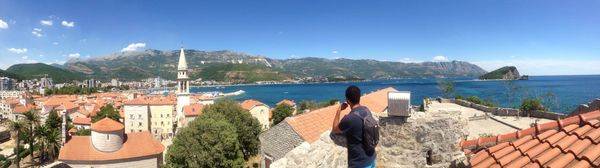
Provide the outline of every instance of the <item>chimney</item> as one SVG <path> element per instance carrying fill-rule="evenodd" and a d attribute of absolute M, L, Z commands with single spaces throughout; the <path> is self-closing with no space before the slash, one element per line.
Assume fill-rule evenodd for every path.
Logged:
<path fill-rule="evenodd" d="M 397 91 L 393 92 L 389 92 L 388 95 L 388 116 L 409 117 L 410 117 L 411 107 L 410 103 L 411 95 L 410 91 Z"/>

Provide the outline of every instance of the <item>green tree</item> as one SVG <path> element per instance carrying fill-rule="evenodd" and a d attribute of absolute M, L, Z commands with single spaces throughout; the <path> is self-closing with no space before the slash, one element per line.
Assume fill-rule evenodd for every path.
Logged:
<path fill-rule="evenodd" d="M 525 112 L 530 112 L 538 110 L 545 110 L 544 106 L 543 105 L 540 100 L 536 99 L 535 99 L 527 98 L 529 99 L 524 99 L 522 102 L 521 107 L 520 109 Z"/>
<path fill-rule="evenodd" d="M 102 119 L 106 117 L 108 117 L 116 121 L 120 121 L 120 115 L 118 111 L 114 109 L 114 108 L 112 105 L 108 104 L 100 108 L 100 111 L 95 115 L 97 116 L 92 117 L 92 123 L 93 123 Z"/>
<path fill-rule="evenodd" d="M 45 136 L 42 137 L 44 142 L 46 143 L 46 149 L 47 155 L 50 160 L 50 161 L 54 161 L 58 156 L 60 150 L 61 144 L 61 135 L 60 130 L 54 129 L 50 129 Z"/>
<path fill-rule="evenodd" d="M 238 103 L 227 99 L 223 99 L 225 100 L 220 100 L 204 109 L 203 114 L 218 113 L 228 117 L 224 118 L 230 123 L 234 125 L 243 154 L 245 159 L 247 159 L 254 155 L 258 154 L 260 146 L 259 135 L 261 132 L 261 126 L 258 120 L 252 116 L 249 112 L 241 107 Z"/>
<path fill-rule="evenodd" d="M 448 98 L 454 94 L 455 92 L 455 83 L 451 81 L 444 80 L 440 80 L 439 82 L 438 80 L 438 88 L 442 93 L 444 98 Z"/>
<path fill-rule="evenodd" d="M 50 128 L 49 128 L 45 125 L 40 125 L 35 128 L 35 133 L 36 137 L 38 140 L 39 146 L 38 151 L 39 149 L 39 163 L 41 164 L 45 158 L 46 149 L 44 136 L 46 136 L 49 132 L 52 129 Z"/>
<path fill-rule="evenodd" d="M 56 129 L 60 130 L 62 121 L 62 117 L 59 116 L 57 111 L 55 110 L 51 110 L 48 115 L 47 120 L 46 118 L 45 124 L 48 128 L 55 129 Z"/>
<path fill-rule="evenodd" d="M 35 136 L 36 138 L 35 131 L 35 127 L 39 126 L 40 122 L 40 118 L 38 114 L 38 113 L 33 110 L 31 110 L 24 113 L 22 114 L 24 115 L 27 122 L 28 129 L 26 130 L 28 133 L 28 135 L 26 139 L 28 141 L 29 145 L 29 150 L 31 158 L 30 157 L 31 164 L 34 164 L 34 150 Z"/>
<path fill-rule="evenodd" d="M 273 122 L 272 124 L 273 126 L 278 124 L 278 123 L 282 121 L 287 117 L 289 117 L 293 115 L 293 111 L 292 107 L 284 103 L 283 103 L 279 105 L 272 111 Z"/>
<path fill-rule="evenodd" d="M 244 163 L 243 155 L 239 144 L 235 126 L 227 121 L 223 114 L 215 113 L 204 113 L 190 123 L 187 127 L 180 130 L 174 140 L 172 145 L 168 148 L 166 156 L 166 167 L 200 167 L 204 168 L 215 167 L 242 167 Z"/>
<path fill-rule="evenodd" d="M 16 155 L 15 159 L 15 163 L 17 168 L 20 168 L 20 160 L 21 158 L 19 154 L 20 154 L 20 150 L 21 144 L 20 145 L 21 140 L 20 138 L 24 128 L 25 128 L 25 124 L 22 120 L 18 120 L 18 121 L 11 122 L 10 126 L 11 130 L 15 131 L 15 140 L 16 144 L 15 151 Z"/>

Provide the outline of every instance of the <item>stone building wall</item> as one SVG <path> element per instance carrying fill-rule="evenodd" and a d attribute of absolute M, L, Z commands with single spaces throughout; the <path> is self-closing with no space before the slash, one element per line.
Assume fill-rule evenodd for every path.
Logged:
<path fill-rule="evenodd" d="M 445 112 L 425 113 L 419 112 L 413 113 L 411 117 L 407 119 L 396 117 L 380 117 L 379 121 L 381 125 L 380 136 L 380 143 L 376 149 L 377 153 L 377 167 L 460 167 L 465 165 L 466 158 L 459 146 L 460 139 L 466 136 L 467 119 L 460 117 L 459 112 Z M 311 144 L 305 142 L 272 164 L 271 167 L 347 167 L 347 154 L 344 137 L 337 135 L 333 135 L 328 131 L 321 135 L 319 140 Z"/>

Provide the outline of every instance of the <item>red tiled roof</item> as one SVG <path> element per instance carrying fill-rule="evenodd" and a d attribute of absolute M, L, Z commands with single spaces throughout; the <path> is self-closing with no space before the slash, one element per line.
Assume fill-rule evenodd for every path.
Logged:
<path fill-rule="evenodd" d="M 536 167 L 600 167 L 600 110 L 595 111 L 555 121 L 542 124 L 538 124 L 534 127 L 507 134 L 466 141 L 462 141 L 461 146 L 468 155 L 471 150 L 476 152 L 470 158 L 471 167 L 527 167 L 531 166 Z"/>
<path fill-rule="evenodd" d="M 146 131 L 142 132 L 136 132 L 127 134 L 126 140 L 120 149 L 114 152 L 105 152 L 97 151 L 92 145 L 90 136 L 73 136 L 60 150 L 59 157 L 58 159 L 62 161 L 66 160 L 79 161 L 108 161 L 142 157 L 146 156 L 159 155 L 163 152 L 165 148 L 159 141 L 155 140 L 149 132 Z"/>
<path fill-rule="evenodd" d="M 156 98 L 152 98 L 148 100 L 147 101 L 148 104 L 153 105 L 174 105 L 177 103 L 171 99 L 162 97 L 158 97 Z"/>
<path fill-rule="evenodd" d="M 13 113 L 24 113 L 29 111 L 35 108 L 35 106 L 31 104 L 28 104 L 24 106 L 22 105 L 18 105 L 14 107 Z"/>
<path fill-rule="evenodd" d="M 91 118 L 84 118 L 80 117 L 76 117 L 72 119 L 73 123 L 73 124 L 78 125 L 91 125 Z"/>
<path fill-rule="evenodd" d="M 128 105 L 144 105 L 148 104 L 147 99 L 146 101 L 145 97 L 138 97 L 138 98 L 128 101 L 123 104 Z"/>
<path fill-rule="evenodd" d="M 333 105 L 323 108 L 319 109 L 286 119 L 286 120 L 295 131 L 307 142 L 311 143 L 319 139 L 320 135 L 324 132 L 331 129 L 336 112 L 340 105 Z M 391 91 L 398 91 L 393 88 L 389 87 L 366 95 L 361 97 L 361 104 L 365 106 L 370 110 L 375 113 L 379 112 L 383 112 L 387 105 L 387 93 Z M 340 118 L 346 115 L 350 111 L 348 107 L 347 109 L 341 112 Z"/>
<path fill-rule="evenodd" d="M 69 101 L 62 101 L 60 105 L 57 108 L 57 110 L 70 110 L 80 107 L 74 103 L 73 103 Z"/>
<path fill-rule="evenodd" d="M 243 106 L 241 107 L 247 110 L 251 110 L 253 107 L 258 106 L 265 105 L 265 104 L 259 101 L 253 100 L 254 99 L 249 99 L 244 101 L 239 105 Z"/>
<path fill-rule="evenodd" d="M 276 104 L 277 105 L 283 104 L 284 103 L 290 106 L 292 106 L 296 105 L 296 103 L 290 100 L 286 99 L 285 99 L 281 101 Z"/>
<path fill-rule="evenodd" d="M 203 105 L 197 104 L 193 104 L 185 106 L 184 105 L 183 110 L 184 114 L 186 117 L 197 116 L 201 114 L 203 109 Z"/>
<path fill-rule="evenodd" d="M 391 87 L 389 87 L 384 89 L 362 96 L 361 99 L 360 104 L 368 107 L 370 111 L 377 112 L 384 112 L 386 109 L 388 105 L 388 93 L 390 92 L 397 91 L 397 90 Z"/>
<path fill-rule="evenodd" d="M 124 129 L 124 125 L 119 122 L 107 117 L 103 119 L 101 119 L 101 120 L 91 124 L 91 130 L 94 131 L 106 132 L 111 131 L 116 131 Z"/>

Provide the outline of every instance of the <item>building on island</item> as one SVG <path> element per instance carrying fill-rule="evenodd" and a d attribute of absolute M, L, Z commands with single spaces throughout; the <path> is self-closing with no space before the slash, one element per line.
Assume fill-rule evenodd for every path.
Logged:
<path fill-rule="evenodd" d="M 240 104 L 242 108 L 243 108 L 249 111 L 253 117 L 257 118 L 260 123 L 263 130 L 265 130 L 269 128 L 270 124 L 270 107 L 265 104 L 259 101 L 251 99 L 249 99 L 244 101 Z"/>
<path fill-rule="evenodd" d="M 180 50 L 180 55 L 177 70 L 177 92 L 176 90 L 177 102 L 176 110 L 177 125 L 179 127 L 183 127 L 185 124 L 185 115 L 183 111 L 183 107 L 191 104 L 190 97 L 190 89 L 189 91 L 190 84 L 188 74 L 188 72 L 187 63 L 183 47 Z"/>
<path fill-rule="evenodd" d="M 71 136 L 60 150 L 59 156 L 58 160 L 72 167 L 129 167 L 152 168 L 159 167 L 162 163 L 162 156 L 165 148 L 161 143 L 154 139 L 148 131 L 124 134 L 124 125 L 109 118 L 105 118 L 91 125 L 91 136 Z"/>

